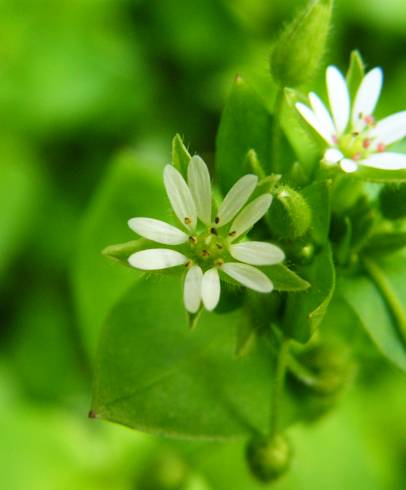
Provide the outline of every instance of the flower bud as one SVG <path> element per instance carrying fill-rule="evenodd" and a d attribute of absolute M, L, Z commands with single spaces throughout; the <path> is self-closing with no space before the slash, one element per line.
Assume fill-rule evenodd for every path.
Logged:
<path fill-rule="evenodd" d="M 283 239 L 294 240 L 304 235 L 309 228 L 311 223 L 311 211 L 309 206 L 303 196 L 298 192 L 287 186 L 280 186 L 274 196 L 274 200 L 269 212 L 269 222 L 272 230 L 276 233 Z"/>
<path fill-rule="evenodd" d="M 395 220 L 403 218 L 406 216 L 406 184 L 399 184 L 397 185 L 388 185 L 382 188 L 379 197 L 380 209 L 385 218 L 392 220 Z"/>
<path fill-rule="evenodd" d="M 263 482 L 270 482 L 276 480 L 289 470 L 293 453 L 291 445 L 284 435 L 280 434 L 270 438 L 266 437 L 260 437 L 252 439 L 249 443 L 246 449 L 246 458 L 251 471 L 256 478 Z"/>
<path fill-rule="evenodd" d="M 305 9 L 296 16 L 287 26 L 280 36 L 275 45 L 271 57 L 271 73 L 275 80 L 282 86 L 289 86 L 294 87 L 302 84 L 310 80 L 315 74 L 320 64 L 321 59 L 324 52 L 329 30 L 333 0 L 311 0 Z"/>
<path fill-rule="evenodd" d="M 137 483 L 137 488 L 141 490 L 181 490 L 187 482 L 189 475 L 189 471 L 184 462 L 176 455 L 168 452 L 155 457 L 146 464 Z"/>

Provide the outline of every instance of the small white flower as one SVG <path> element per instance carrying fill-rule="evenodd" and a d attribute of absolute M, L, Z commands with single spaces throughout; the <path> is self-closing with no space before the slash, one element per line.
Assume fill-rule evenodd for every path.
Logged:
<path fill-rule="evenodd" d="M 387 146 L 402 139 L 406 134 L 406 110 L 396 113 L 376 123 L 373 114 L 376 105 L 382 88 L 383 74 L 381 68 L 374 68 L 367 73 L 361 82 L 352 104 L 350 98 L 347 82 L 339 70 L 334 66 L 328 66 L 326 73 L 326 83 L 331 114 L 315 92 L 309 94 L 310 107 L 302 103 L 296 103 L 296 107 L 302 116 L 322 137 L 326 142 L 328 146 L 323 159 L 326 164 L 333 165 L 338 164 L 346 172 L 355 172 L 360 165 L 387 170 L 406 169 L 406 155 L 386 151 Z"/>
<path fill-rule="evenodd" d="M 220 297 L 221 284 L 219 271 L 223 272 L 244 286 L 262 293 L 269 293 L 274 288 L 271 279 L 254 266 L 271 265 L 282 262 L 285 256 L 282 250 L 275 245 L 266 242 L 250 241 L 239 241 L 267 213 L 272 201 L 272 196 L 268 194 L 261 195 L 247 204 L 257 185 L 257 176 L 249 174 L 239 179 L 226 196 L 214 215 L 213 210 L 212 188 L 208 169 L 204 161 L 198 156 L 193 156 L 188 167 L 187 183 L 178 170 L 173 165 L 167 165 L 164 170 L 164 183 L 168 197 L 174 212 L 184 229 L 180 229 L 165 222 L 150 218 L 138 217 L 128 220 L 129 227 L 139 235 L 151 241 L 177 248 L 153 248 L 134 253 L 128 258 L 129 265 L 142 270 L 157 270 L 184 265 L 187 269 L 184 282 L 183 300 L 186 310 L 192 314 L 197 313 L 201 306 L 210 311 L 217 307 Z"/>

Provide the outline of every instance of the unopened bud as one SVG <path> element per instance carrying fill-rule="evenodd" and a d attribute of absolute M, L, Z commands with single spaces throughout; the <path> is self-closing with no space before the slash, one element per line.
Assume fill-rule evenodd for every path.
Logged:
<path fill-rule="evenodd" d="M 291 23 L 289 23 L 278 39 L 273 50 L 271 58 L 271 71 L 274 78 L 281 86 L 289 86 L 293 87 L 298 86 L 310 80 L 315 74 L 320 64 L 321 59 L 324 52 L 329 30 L 333 0 L 311 0 L 305 9 L 296 16 Z"/>
<path fill-rule="evenodd" d="M 246 449 L 246 456 L 248 464 L 254 476 L 259 480 L 263 482 L 270 482 L 278 479 L 289 470 L 293 454 L 292 448 L 287 438 L 280 434 L 273 437 L 259 437 L 250 441 Z"/>

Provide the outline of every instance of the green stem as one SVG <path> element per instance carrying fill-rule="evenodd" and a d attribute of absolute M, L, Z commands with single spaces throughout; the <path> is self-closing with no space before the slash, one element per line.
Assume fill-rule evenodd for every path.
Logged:
<path fill-rule="evenodd" d="M 373 260 L 363 257 L 362 262 L 365 272 L 368 274 L 383 297 L 392 315 L 399 332 L 399 333 L 406 344 L 406 314 L 403 307 L 391 285 L 387 278 L 378 265 Z"/>
<path fill-rule="evenodd" d="M 284 94 L 282 86 L 277 90 L 274 106 L 274 121 L 272 131 L 272 138 L 271 140 L 273 156 L 273 173 L 281 173 L 282 169 L 281 160 L 281 146 L 282 130 L 280 122 L 280 117 Z"/>
<path fill-rule="evenodd" d="M 318 378 L 308 369 L 295 358 L 291 356 L 289 359 L 288 368 L 291 374 L 298 380 L 308 387 L 317 389 L 319 382 Z"/>
<path fill-rule="evenodd" d="M 280 411 L 287 365 L 289 357 L 289 338 L 283 338 L 277 357 L 275 377 L 272 389 L 271 409 L 270 418 L 270 436 L 274 436 L 278 433 L 280 420 Z"/>

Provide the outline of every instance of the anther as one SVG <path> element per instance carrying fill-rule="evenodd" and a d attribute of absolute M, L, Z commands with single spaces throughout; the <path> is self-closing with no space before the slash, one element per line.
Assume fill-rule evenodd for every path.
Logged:
<path fill-rule="evenodd" d="M 375 124 L 375 120 L 373 116 L 372 115 L 368 115 L 364 117 L 364 122 L 369 126 L 373 126 Z"/>
<path fill-rule="evenodd" d="M 230 231 L 232 232 L 228 233 L 229 238 L 230 237 L 234 237 L 235 236 L 237 232 L 235 231 Z"/>
<path fill-rule="evenodd" d="M 213 227 L 210 229 L 210 233 L 217 236 L 218 234 L 217 229 Z"/>
<path fill-rule="evenodd" d="M 215 266 L 220 267 L 224 265 L 224 260 L 220 258 L 218 259 L 214 262 Z"/>
<path fill-rule="evenodd" d="M 191 267 L 193 263 L 192 260 L 188 260 L 185 264 L 185 268 L 189 268 Z"/>
<path fill-rule="evenodd" d="M 201 255 L 204 257 L 209 257 L 210 255 L 210 254 L 205 248 L 203 251 L 202 249 Z"/>
<path fill-rule="evenodd" d="M 185 224 L 188 225 L 192 224 L 192 219 L 189 217 L 185 217 L 184 220 Z"/>
<path fill-rule="evenodd" d="M 198 241 L 197 237 L 193 236 L 189 236 L 189 242 L 194 245 L 198 243 Z"/>
<path fill-rule="evenodd" d="M 355 161 L 359 161 L 361 159 L 361 155 L 360 153 L 356 153 L 352 156 L 352 160 Z"/>
<path fill-rule="evenodd" d="M 371 140 L 369 138 L 365 138 L 362 143 L 363 144 L 363 148 L 368 149 L 371 143 Z"/>
<path fill-rule="evenodd" d="M 377 148 L 377 152 L 383 152 L 385 151 L 385 147 L 384 143 L 378 143 Z"/>
<path fill-rule="evenodd" d="M 352 132 L 352 134 L 353 137 L 357 137 L 361 134 L 360 133 L 359 131 L 356 131 Z"/>
<path fill-rule="evenodd" d="M 215 221 L 216 224 L 219 224 L 220 220 L 221 219 L 217 216 L 214 221 Z"/>
<path fill-rule="evenodd" d="M 216 247 L 220 250 L 224 249 L 223 248 L 223 245 L 220 243 L 216 243 Z"/>

